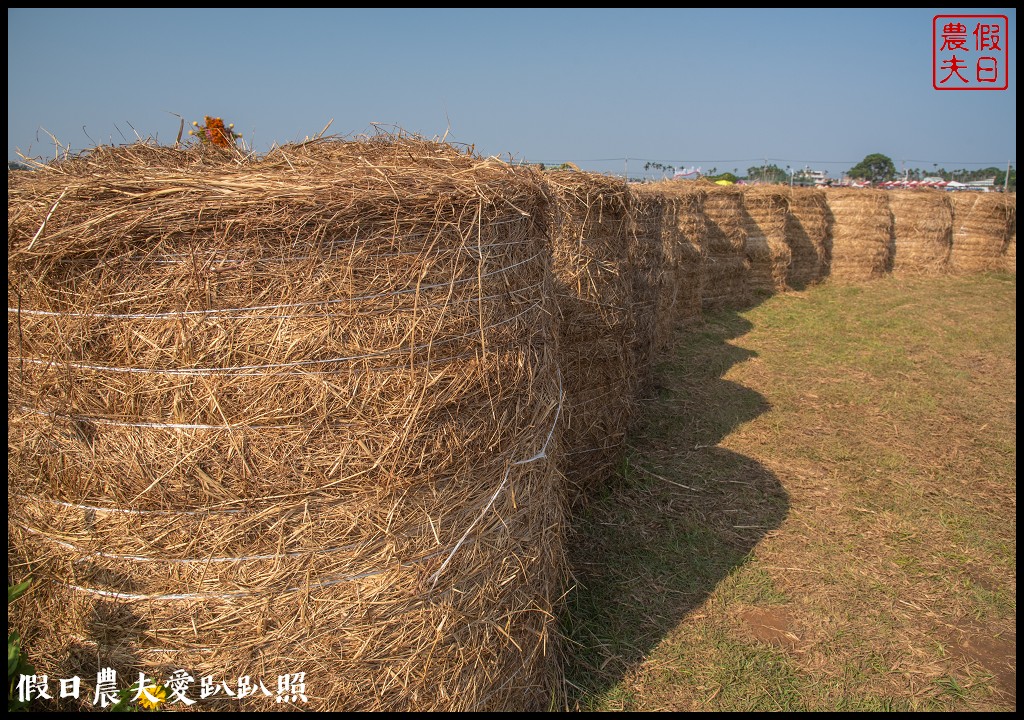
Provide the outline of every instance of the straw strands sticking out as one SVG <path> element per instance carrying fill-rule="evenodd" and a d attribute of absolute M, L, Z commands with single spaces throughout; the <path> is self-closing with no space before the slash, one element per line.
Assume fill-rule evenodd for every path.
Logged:
<path fill-rule="evenodd" d="M 198 674 L 237 676 L 306 672 L 309 708 L 357 710 L 517 709 L 546 707 L 557 682 L 554 605 L 564 586 L 561 552 L 562 492 L 556 462 L 561 405 L 545 227 L 547 193 L 537 173 L 469 156 L 440 143 L 397 137 L 358 142 L 324 141 L 278 148 L 265 158 L 199 162 L 189 152 L 134 148 L 9 176 L 9 567 L 39 579 L 35 591 L 14 609 L 40 670 L 67 677 L 83 669 L 65 664 L 84 655 L 128 673 L 160 673 L 169 661 Z"/>

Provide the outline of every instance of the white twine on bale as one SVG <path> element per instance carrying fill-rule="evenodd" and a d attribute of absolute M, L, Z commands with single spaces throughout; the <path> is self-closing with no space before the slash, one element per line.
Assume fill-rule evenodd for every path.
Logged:
<path fill-rule="evenodd" d="M 95 596 L 130 601 L 181 601 L 231 599 L 266 594 L 267 588 L 259 591 L 245 590 L 215 593 L 140 594 L 94 588 L 67 583 L 57 580 L 51 580 L 54 584 L 72 590 Z M 291 587 L 273 591 L 283 593 L 304 592 L 333 586 L 382 574 L 391 568 L 383 568 L 350 575 L 333 578 L 318 583 Z M 398 563 L 400 565 L 413 565 L 422 563 L 444 553 L 446 549 L 441 549 L 412 560 Z"/>
<path fill-rule="evenodd" d="M 27 358 L 16 356 L 8 356 L 9 363 L 15 361 L 41 365 L 116 373 L 180 376 L 189 376 L 238 373 L 244 375 L 256 375 L 263 374 L 253 371 L 308 367 L 314 365 L 337 364 L 347 362 L 385 357 L 433 348 L 435 345 L 452 343 L 476 336 L 478 331 L 470 333 L 438 339 L 422 344 L 409 347 L 396 348 L 382 352 L 351 356 L 294 361 L 290 362 L 240 366 L 191 368 L 153 368 L 109 366 L 38 358 Z M 518 313 L 485 328 L 492 329 L 511 323 L 531 311 L 542 306 L 544 302 L 537 302 Z M 295 373 L 272 373 L 275 374 L 317 374 L 317 372 L 302 371 Z M 320 374 L 332 372 L 324 369 Z M 403 365 L 397 368 L 409 367 Z"/>
<path fill-rule="evenodd" d="M 195 310 L 150 314 L 69 313 L 8 307 L 8 313 L 53 317 L 121 319 L 160 319 L 177 320 L 189 316 L 211 317 L 215 319 L 276 319 L 292 317 L 334 317 L 340 314 L 310 315 L 227 316 L 222 313 L 250 313 L 255 311 L 331 305 L 413 294 L 417 295 L 423 290 L 450 288 L 457 284 L 482 280 L 514 269 L 541 257 L 538 253 L 524 260 L 475 277 L 380 294 L 323 301 L 208 310 Z M 357 356 L 260 365 L 213 368 L 152 369 L 89 365 L 82 363 L 58 363 L 62 366 L 101 371 L 177 375 L 191 375 L 285 368 L 368 359 L 430 348 L 439 343 L 452 342 L 474 336 L 478 331 L 468 334 L 416 346 Z M 18 523 L 27 532 L 43 536 L 60 546 L 91 556 L 136 562 L 197 563 L 252 561 L 337 552 L 356 547 L 352 545 L 313 551 L 299 551 L 282 554 L 230 557 L 168 559 L 85 551 L 71 543 L 59 540 L 43 532 Z M 531 457 L 511 463 L 506 469 L 503 479 L 481 514 L 451 550 L 442 548 L 412 560 L 398 562 L 398 566 L 418 564 L 449 552 L 447 558 L 432 578 L 433 585 L 477 524 L 491 507 L 506 484 L 513 468 L 543 459 L 556 429 L 565 397 L 559 372 L 559 400 L 552 426 L 540 450 Z M 87 587 L 53 580 L 56 585 L 91 595 L 129 601 L 180 601 L 239 598 L 266 592 L 245 590 L 215 593 L 137 594 Z M 69 508 L 98 512 L 164 516 L 201 515 L 212 511 L 230 514 L 241 513 L 245 509 L 211 508 L 189 511 L 157 511 L 102 507 L 38 497 L 34 499 Z M 61 415 L 23 408 L 27 412 L 111 425 L 184 429 L 234 429 L 245 426 L 159 423 L 132 423 L 73 415 Z M 297 592 L 328 587 L 381 574 L 390 568 L 383 568 L 325 580 L 316 584 L 286 588 L 282 592 Z M 511 322 L 542 305 L 535 303 L 516 315 L 489 326 L 480 326 L 479 333 Z M 477 258 L 483 258 L 483 249 L 512 243 L 464 246 L 478 251 Z M 9 357 L 9 361 L 16 360 L 49 365 L 56 364 L 51 360 Z M 253 429 L 287 429 L 293 426 L 252 426 Z M 528 214 L 520 217 L 488 224 L 494 225 L 520 221 Z M 501 296 L 489 296 L 466 299 L 477 303 Z M 543 283 L 539 283 L 517 291 L 538 289 Z M 408 368 L 404 365 L 391 368 L 371 368 L 371 370 Z M 46 224 L 45 219 L 32 243 L 36 240 Z M 476 353 L 466 353 L 456 357 L 471 356 Z"/>
<path fill-rule="evenodd" d="M 194 261 L 194 255 L 183 253 L 167 253 L 158 256 L 146 255 L 117 256 L 97 262 L 96 258 L 82 257 L 60 258 L 56 261 L 64 264 L 87 263 L 100 267 L 126 262 L 144 261 L 154 265 L 174 265 Z M 298 262 L 312 260 L 325 260 L 324 255 L 266 256 L 233 258 L 226 255 L 214 261 L 214 256 L 208 256 L 209 260 L 221 266 L 229 264 L 234 265 L 254 265 L 281 262 Z M 519 241 L 513 241 L 435 250 L 436 253 L 448 253 L 467 252 L 472 253 L 480 248 L 486 249 L 505 247 L 519 244 Z M 369 260 L 422 256 L 422 250 L 410 250 L 401 252 L 368 254 L 359 256 Z M 330 241 L 317 246 L 327 251 L 344 246 L 357 244 L 362 238 L 356 237 L 352 239 Z M 488 228 L 520 221 L 530 216 L 522 216 L 488 223 Z M 437 231 L 401 235 L 403 240 L 438 235 Z M 302 241 L 295 241 L 294 245 Z M 453 224 L 452 228 L 457 229 Z"/>
<path fill-rule="evenodd" d="M 416 288 L 356 297 L 293 303 L 235 308 L 227 308 L 196 310 L 186 310 L 148 314 L 82 313 L 67 313 L 55 311 L 35 310 L 8 306 L 8 313 L 41 316 L 114 319 L 162 319 L 175 320 L 191 316 L 222 318 L 220 313 L 245 313 L 255 311 L 332 305 L 344 303 L 353 303 L 406 295 L 417 295 L 424 290 L 444 289 L 470 282 L 479 282 L 479 277 L 468 277 L 450 282 L 419 286 Z M 481 276 L 485 278 L 496 276 L 535 260 L 540 256 L 540 252 L 517 263 L 499 268 Z M 227 316 L 223 319 L 278 319 L 281 315 L 255 316 L 244 315 L 237 318 Z M 320 315 L 300 315 L 294 317 L 320 317 Z M 519 290 L 533 289 L 537 285 Z"/>
<path fill-rule="evenodd" d="M 452 549 L 449 555 L 431 578 L 431 588 L 435 586 L 441 574 L 453 558 L 455 554 L 463 544 L 473 529 L 486 515 L 507 483 L 513 468 L 519 466 L 534 462 L 547 457 L 546 450 L 555 432 L 560 414 L 563 406 L 564 394 L 560 370 L 556 369 L 559 387 L 559 400 L 552 426 L 542 447 L 536 454 L 529 458 L 513 462 L 506 469 L 501 482 L 481 512 L 470 525 L 460 539 Z"/>
<path fill-rule="evenodd" d="M 46 538 L 54 544 L 76 552 L 86 557 L 93 557 L 140 562 L 156 562 L 164 564 L 225 563 L 240 561 L 258 561 L 275 560 L 282 557 L 297 557 L 305 555 L 317 555 L 332 554 L 358 548 L 359 544 L 352 544 L 322 549 L 297 551 L 264 555 L 242 556 L 233 557 L 227 556 L 196 558 L 157 558 L 146 556 L 117 554 L 100 551 L 88 551 L 67 541 L 60 540 L 50 534 L 16 521 L 13 523 L 30 534 Z"/>
<path fill-rule="evenodd" d="M 30 496 L 12 492 L 12 497 L 24 501 L 30 501 L 35 500 L 54 505 L 77 510 L 82 510 L 107 514 L 174 516 L 190 516 L 207 515 L 212 513 L 235 514 L 243 512 L 243 508 L 234 509 L 230 508 L 230 504 L 238 504 L 243 501 L 233 501 L 222 506 L 213 506 L 190 511 L 168 510 L 139 510 L 131 508 L 107 507 L 69 502 L 41 496 Z M 270 496 L 269 498 L 255 498 L 255 500 L 276 499 Z M 251 498 L 245 502 L 251 502 Z"/>
<path fill-rule="evenodd" d="M 481 512 L 449 552 L 446 547 L 404 563 L 405 565 L 418 564 L 448 552 L 448 556 L 431 578 L 431 588 L 435 587 L 440 576 L 460 548 L 464 545 L 473 529 L 486 515 L 507 483 L 513 468 L 547 458 L 547 449 L 557 428 L 565 397 L 560 370 L 556 369 L 559 391 L 559 399 L 551 427 L 540 450 L 530 457 L 513 462 L 507 466 L 501 482 Z M 219 593 L 138 594 L 92 588 L 53 580 L 55 584 L 76 591 L 100 597 L 132 601 L 179 601 L 217 599 L 230 599 L 255 595 L 257 591 L 238 591 Z M 354 544 L 315 551 L 298 551 L 277 555 L 173 559 L 123 555 L 100 552 L 83 553 L 87 556 L 142 562 L 177 563 L 181 564 L 194 563 L 257 561 L 305 555 L 320 555 L 352 549 Z M 146 511 L 121 508 L 112 508 L 72 503 L 40 497 L 36 499 L 66 507 L 100 512 L 145 515 L 195 515 L 206 514 L 214 508 L 192 511 Z M 287 588 L 282 592 L 295 592 L 319 589 L 385 573 L 386 568 L 326 580 L 317 584 Z M 77 552 L 83 552 L 81 548 L 24 525 L 16 523 L 30 533 L 43 536 L 57 544 Z M 229 514 L 240 513 L 243 509 L 217 509 L 217 512 Z"/>
<path fill-rule="evenodd" d="M 273 314 L 263 315 L 220 315 L 221 312 L 244 312 L 249 310 L 282 309 L 289 307 L 339 304 L 414 293 L 416 289 L 373 296 L 367 296 L 328 301 L 320 301 L 302 304 L 255 307 L 181 311 L 176 313 L 144 314 L 76 313 L 8 308 L 8 312 L 25 315 L 83 319 L 87 318 L 127 320 L 134 319 L 163 320 L 175 320 L 190 316 L 197 316 L 204 319 L 208 316 L 215 320 L 265 320 L 350 317 L 370 318 L 388 315 L 394 310 L 388 309 L 370 313 L 361 312 Z M 508 292 L 476 298 L 472 297 L 448 300 L 440 304 L 424 304 L 416 306 L 419 310 L 442 309 L 461 303 L 506 299 Z M 524 292 L 541 288 L 543 282 L 515 289 L 510 292 Z M 428 290 L 452 287 L 450 283 L 441 285 L 421 286 L 418 290 Z"/>

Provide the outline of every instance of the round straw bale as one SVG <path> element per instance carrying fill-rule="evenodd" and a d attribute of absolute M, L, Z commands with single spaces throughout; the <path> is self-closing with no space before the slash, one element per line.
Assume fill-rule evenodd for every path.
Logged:
<path fill-rule="evenodd" d="M 894 229 L 894 242 L 893 273 L 903 275 L 936 274 L 947 270 L 952 242 L 952 205 L 947 192 L 927 189 L 923 190 L 890 190 L 890 206 L 893 215 Z"/>
<path fill-rule="evenodd" d="M 744 221 L 746 230 L 745 253 L 750 263 L 749 284 L 752 293 L 768 295 L 785 290 L 787 272 L 792 259 L 792 252 L 786 239 L 786 232 L 790 189 L 777 186 L 753 186 L 744 191 Z"/>
<path fill-rule="evenodd" d="M 1015 193 L 1013 196 L 1013 217 L 1010 237 L 1005 250 L 1003 267 L 1004 271 L 1015 274 L 1016 270 L 1015 261 L 1016 237 L 1016 224 L 1015 201 Z"/>
<path fill-rule="evenodd" d="M 561 171 L 544 173 L 553 198 L 549 223 L 558 312 L 559 359 L 566 396 L 561 427 L 562 470 L 569 484 L 569 496 L 573 504 L 584 503 L 594 489 L 603 485 L 617 469 L 625 448 L 625 438 L 635 412 L 643 371 L 638 355 L 636 301 L 637 272 L 631 253 L 632 214 L 630 194 L 623 180 L 592 173 Z"/>
<path fill-rule="evenodd" d="M 745 250 L 748 223 L 744 215 L 744 189 L 738 186 L 721 186 L 710 183 L 701 183 L 706 189 L 704 208 L 707 219 L 706 234 L 704 240 L 704 248 L 707 253 L 723 256 L 742 256 Z"/>
<path fill-rule="evenodd" d="M 881 277 L 891 269 L 893 234 L 893 223 L 887 191 L 864 189 L 833 189 L 826 192 L 826 199 L 833 219 L 829 277 L 836 282 L 857 282 Z"/>
<path fill-rule="evenodd" d="M 697 183 L 706 190 L 703 207 L 706 220 L 706 232 L 702 240 L 704 278 L 702 282 L 702 309 L 749 306 L 751 300 L 749 282 L 750 263 L 745 256 L 747 225 L 744 219 L 745 213 L 742 188 L 732 186 L 721 186 L 706 182 Z"/>
<path fill-rule="evenodd" d="M 789 287 L 796 289 L 804 289 L 810 285 L 821 281 L 827 269 L 828 258 L 826 248 L 831 246 L 831 218 L 823 190 L 811 188 L 792 188 L 789 197 L 789 209 L 786 226 L 786 241 L 790 248 L 791 260 L 787 272 L 786 282 Z"/>
<path fill-rule="evenodd" d="M 322 142 L 279 148 L 265 158 L 199 163 L 187 152 L 134 148 L 102 160 L 9 174 L 9 573 L 37 578 L 32 591 L 9 611 L 9 622 L 23 633 L 38 670 L 60 678 L 83 673 L 82 663 L 165 679 L 171 668 L 230 682 L 243 675 L 263 679 L 272 690 L 277 676 L 304 672 L 308 710 L 518 710 L 546 708 L 558 686 L 555 605 L 563 590 L 561 479 L 557 467 L 560 389 L 545 227 L 547 194 L 538 173 L 406 138 L 392 142 Z M 259 695 L 231 708 L 270 709 L 274 701 Z"/>
<path fill-rule="evenodd" d="M 958 192 L 951 193 L 953 212 L 953 227 L 952 246 L 949 263 L 951 270 L 960 273 L 975 273 L 1001 270 L 1004 265 L 1004 257 L 1015 222 L 1015 195 L 1011 197 L 1004 193 Z"/>
<path fill-rule="evenodd" d="M 702 208 L 707 191 L 703 184 L 675 181 L 662 181 L 643 186 L 643 192 L 657 192 L 672 199 L 675 216 L 674 226 L 667 220 L 665 227 L 665 264 L 667 276 L 666 283 L 671 290 L 670 319 L 673 323 L 693 321 L 701 318 L 702 285 L 704 278 L 702 240 L 707 232 L 707 219 Z"/>
<path fill-rule="evenodd" d="M 634 314 L 636 318 L 634 342 L 638 368 L 645 369 L 641 379 L 640 395 L 645 396 L 651 391 L 654 357 L 668 351 L 674 334 L 673 316 L 675 300 L 673 287 L 674 277 L 667 271 L 670 255 L 673 251 L 669 234 L 675 231 L 677 205 L 668 196 L 636 186 L 630 186 L 631 215 L 633 220 L 630 237 L 630 258 L 634 273 Z"/>

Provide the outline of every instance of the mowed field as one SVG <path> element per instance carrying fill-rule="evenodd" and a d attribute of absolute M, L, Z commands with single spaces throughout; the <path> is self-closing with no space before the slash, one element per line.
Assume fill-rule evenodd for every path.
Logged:
<path fill-rule="evenodd" d="M 849 286 L 827 283 L 802 292 L 777 295 L 748 310 L 708 313 L 700 323 L 679 329 L 671 356 L 658 367 L 655 396 L 645 401 L 645 418 L 631 435 L 628 457 L 613 486 L 597 489 L 573 522 L 570 558 L 575 581 L 564 616 L 568 710 L 897 710 L 994 711 L 1015 709 L 1016 663 L 1016 276 L 989 275 L 881 280 Z"/>

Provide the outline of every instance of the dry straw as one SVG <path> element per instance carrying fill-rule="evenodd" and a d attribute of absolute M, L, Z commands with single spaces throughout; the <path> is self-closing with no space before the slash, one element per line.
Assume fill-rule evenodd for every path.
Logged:
<path fill-rule="evenodd" d="M 893 273 L 903 275 L 923 275 L 940 273 L 947 270 L 952 243 L 952 206 L 948 193 L 937 190 L 895 190 L 890 193 L 890 207 L 892 211 L 894 224 L 894 242 Z"/>
<path fill-rule="evenodd" d="M 561 427 L 562 469 L 569 483 L 569 495 L 573 504 L 583 503 L 594 489 L 604 485 L 617 468 L 624 452 L 626 435 L 635 414 L 643 374 L 649 371 L 640 364 L 651 360 L 637 355 L 644 326 L 637 318 L 637 289 L 642 286 L 635 267 L 630 237 L 635 237 L 631 194 L 623 180 L 584 172 L 556 171 L 544 173 L 553 198 L 549 222 L 558 311 L 559 360 L 566 396 Z"/>
<path fill-rule="evenodd" d="M 650 390 L 650 384 L 653 380 L 653 363 L 655 358 L 665 354 L 670 348 L 674 334 L 674 319 L 678 300 L 675 284 L 676 278 L 672 270 L 675 263 L 676 244 L 673 239 L 676 232 L 678 203 L 675 199 L 640 185 L 630 186 L 633 225 L 630 241 L 630 260 L 635 273 L 634 312 L 636 319 L 635 353 L 639 367 L 651 368 L 645 372 L 640 394 L 644 397 Z"/>
<path fill-rule="evenodd" d="M 666 321 L 674 325 L 700 320 L 701 314 L 702 283 L 704 279 L 702 242 L 707 232 L 707 221 L 703 208 L 706 191 L 704 184 L 676 181 L 662 181 L 651 185 L 637 187 L 636 192 L 656 193 L 666 197 L 671 204 L 666 211 L 669 215 L 663 223 L 665 278 L 665 285 L 669 298 L 666 302 L 667 314 Z"/>
<path fill-rule="evenodd" d="M 1016 244 L 1016 238 L 1015 207 L 1014 210 L 1014 219 L 1011 234 L 1004 255 L 1003 271 L 1015 274 L 1016 270 L 1015 258 Z M 1015 194 L 1014 196 L 1014 204 L 1015 202 Z"/>
<path fill-rule="evenodd" d="M 766 186 L 754 186 L 744 192 L 745 221 L 746 231 L 745 254 L 750 263 L 749 282 L 751 292 L 764 296 L 783 291 L 787 288 L 787 274 L 792 258 L 792 252 L 786 238 L 787 222 L 789 211 L 789 188 Z"/>
<path fill-rule="evenodd" d="M 547 708 L 557 685 L 556 603 L 563 589 L 561 484 L 556 468 L 560 403 L 550 269 L 546 245 L 546 191 L 538 173 L 461 153 L 448 145 L 398 135 L 353 142 L 331 140 L 281 147 L 259 160 L 143 146 L 98 150 L 71 161 L 9 175 L 9 574 L 36 577 L 33 591 L 11 609 L 8 620 L 24 634 L 38 671 L 62 678 L 110 665 L 124 677 L 165 676 L 177 667 L 231 682 L 245 674 L 273 684 L 279 674 L 306 672 L 307 708 L 321 710 L 519 710 Z M 274 709 L 273 699 L 260 697 L 228 706 Z"/>
<path fill-rule="evenodd" d="M 956 192 L 951 195 L 953 207 L 953 227 L 952 248 L 949 263 L 951 270 L 960 273 L 970 273 L 1003 270 L 1011 235 L 1015 232 L 1015 195 L 999 193 Z"/>
<path fill-rule="evenodd" d="M 880 190 L 858 189 L 833 189 L 826 192 L 826 198 L 832 218 L 832 243 L 829 276 L 835 282 L 858 282 L 878 278 L 891 270 L 893 237 L 893 220 L 889 205 L 889 192 Z"/>
<path fill-rule="evenodd" d="M 745 254 L 748 221 L 744 203 L 743 189 L 737 187 L 716 185 L 712 183 L 699 183 L 708 189 L 703 205 L 707 223 L 703 240 L 704 272 L 702 303 L 703 308 L 742 307 L 750 305 L 751 297 L 749 281 L 750 263 Z"/>
<path fill-rule="evenodd" d="M 832 231 L 831 218 L 824 192 L 818 189 L 806 188 L 793 188 L 790 193 L 786 226 L 786 241 L 790 249 L 791 259 L 786 278 L 787 286 L 800 290 L 821 281 L 826 274 L 830 261 L 831 235 Z"/>

